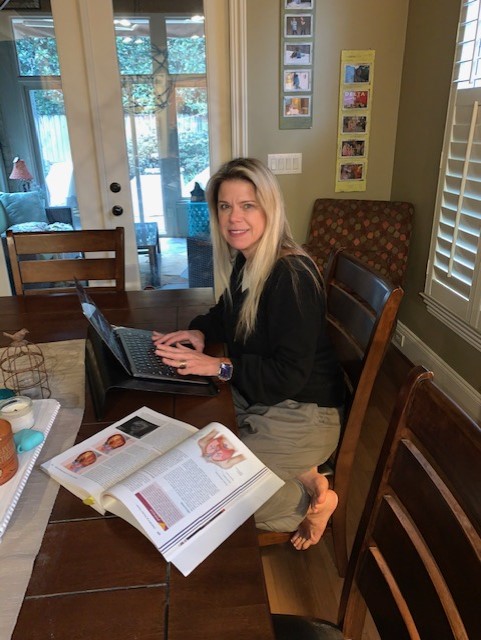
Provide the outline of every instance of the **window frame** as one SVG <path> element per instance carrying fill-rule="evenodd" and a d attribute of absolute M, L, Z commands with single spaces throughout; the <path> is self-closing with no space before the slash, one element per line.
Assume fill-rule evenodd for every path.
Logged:
<path fill-rule="evenodd" d="M 430 248 L 424 291 L 421 296 L 429 312 L 481 352 L 481 177 L 476 177 L 476 170 L 481 164 L 481 0 L 463 0 L 461 4 L 457 39 L 441 160 Z M 465 230 L 471 224 L 475 227 L 475 231 Z M 474 201 L 476 205 L 475 211 L 472 206 Z M 464 253 L 469 259 L 463 258 Z"/>

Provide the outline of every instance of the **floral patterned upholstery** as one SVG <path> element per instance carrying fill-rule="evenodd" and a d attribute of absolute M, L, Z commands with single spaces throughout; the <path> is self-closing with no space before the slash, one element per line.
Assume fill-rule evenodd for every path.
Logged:
<path fill-rule="evenodd" d="M 307 243 L 303 246 L 315 260 L 323 272 L 330 253 L 334 249 L 343 247 L 350 253 L 362 260 L 396 285 L 402 285 L 406 269 L 414 208 L 411 203 L 391 201 L 338 199 L 317 199 L 314 204 Z"/>

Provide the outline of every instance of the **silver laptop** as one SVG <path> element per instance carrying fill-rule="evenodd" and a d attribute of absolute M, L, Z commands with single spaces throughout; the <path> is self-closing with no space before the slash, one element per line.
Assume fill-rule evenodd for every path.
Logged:
<path fill-rule="evenodd" d="M 124 327 L 119 327 L 111 325 L 80 283 L 76 279 L 75 284 L 83 313 L 98 336 L 127 373 L 133 377 L 165 381 L 180 382 L 190 385 L 212 385 L 211 378 L 200 376 L 184 376 L 179 374 L 176 369 L 164 364 L 159 357 L 155 355 L 154 347 L 151 337 L 153 331 Z"/>

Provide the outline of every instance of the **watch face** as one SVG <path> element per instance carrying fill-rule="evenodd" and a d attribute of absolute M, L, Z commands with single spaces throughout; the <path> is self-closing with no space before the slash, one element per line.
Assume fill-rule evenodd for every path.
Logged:
<path fill-rule="evenodd" d="M 233 367 L 231 364 L 227 363 L 221 363 L 218 377 L 222 380 L 227 381 L 231 379 L 233 371 Z"/>

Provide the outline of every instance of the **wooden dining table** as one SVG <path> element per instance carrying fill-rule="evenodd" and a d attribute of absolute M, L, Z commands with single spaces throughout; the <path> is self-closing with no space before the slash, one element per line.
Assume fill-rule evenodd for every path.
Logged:
<path fill-rule="evenodd" d="M 274 638 L 253 517 L 247 521 L 187 577 L 166 561 L 142 534 L 125 521 L 110 514 L 102 516 L 64 489 L 60 488 L 47 525 L 11 640 L 185 640 L 189 638 L 214 640 L 233 639 L 265 640 Z M 235 417 L 229 384 L 219 383 L 219 394 L 205 397 L 140 390 L 112 390 L 109 394 L 101 421 L 96 416 L 87 382 L 84 415 L 76 442 L 81 441 L 144 405 L 200 428 L 212 421 L 219 421 L 235 431 Z M 95 293 L 91 295 L 112 324 L 169 331 L 186 326 L 192 317 L 207 310 L 213 303 L 212 289 L 185 289 Z M 87 337 L 87 324 L 75 294 L 0 298 L 0 349 L 10 344 L 3 332 L 12 333 L 24 327 L 30 330 L 29 338 L 36 343 L 70 340 Z"/>

